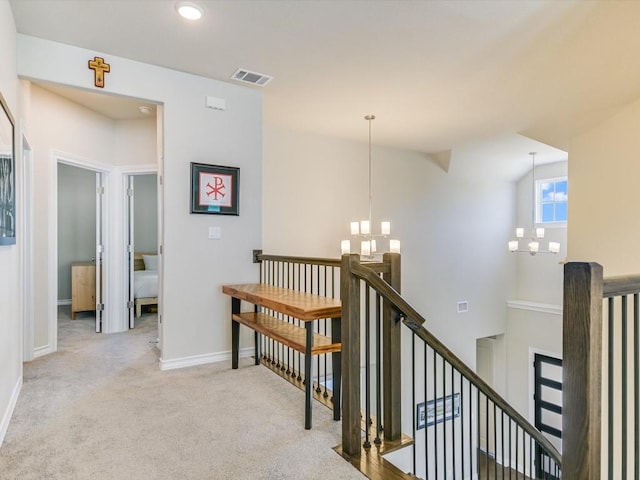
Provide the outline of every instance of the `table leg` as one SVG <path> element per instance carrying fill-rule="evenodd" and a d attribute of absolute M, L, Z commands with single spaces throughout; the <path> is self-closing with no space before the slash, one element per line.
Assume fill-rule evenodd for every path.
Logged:
<path fill-rule="evenodd" d="M 260 364 L 261 352 L 261 334 L 255 330 L 254 335 L 254 347 L 255 365 L 259 365 Z"/>
<path fill-rule="evenodd" d="M 238 369 L 239 346 L 239 342 L 240 324 L 232 319 L 232 369 Z M 240 314 L 240 307 L 241 303 L 240 299 L 232 298 L 232 314 Z"/>
<path fill-rule="evenodd" d="M 312 373 L 312 357 L 311 353 L 313 342 L 313 322 L 310 321 L 305 322 L 306 336 L 305 365 L 305 429 L 311 429 L 312 421 L 312 405 L 311 407 L 313 382 Z"/>
<path fill-rule="evenodd" d="M 332 400 L 333 404 L 334 420 L 340 420 L 341 416 L 341 352 L 332 352 L 333 390 L 333 396 Z M 341 342 L 341 323 L 340 318 L 331 318 L 331 331 L 332 343 L 337 343 Z"/>

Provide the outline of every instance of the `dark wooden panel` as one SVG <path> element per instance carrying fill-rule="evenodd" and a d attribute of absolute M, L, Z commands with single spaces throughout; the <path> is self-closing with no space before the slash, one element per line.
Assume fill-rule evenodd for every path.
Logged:
<path fill-rule="evenodd" d="M 601 419 L 602 324 L 603 272 L 601 265 L 593 263 L 582 263 L 572 262 L 565 264 L 564 270 L 563 352 L 563 412 L 562 423 L 563 445 L 562 466 L 563 478 L 587 480 L 600 478 L 601 448 Z"/>

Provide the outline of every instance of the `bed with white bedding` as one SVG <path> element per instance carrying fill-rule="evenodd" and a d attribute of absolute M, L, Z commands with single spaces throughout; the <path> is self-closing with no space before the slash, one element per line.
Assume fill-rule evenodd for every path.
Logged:
<path fill-rule="evenodd" d="M 157 305 L 158 301 L 158 279 L 157 254 L 141 254 L 136 253 L 134 256 L 134 299 L 137 317 L 141 316 L 142 310 L 142 306 L 149 305 Z"/>

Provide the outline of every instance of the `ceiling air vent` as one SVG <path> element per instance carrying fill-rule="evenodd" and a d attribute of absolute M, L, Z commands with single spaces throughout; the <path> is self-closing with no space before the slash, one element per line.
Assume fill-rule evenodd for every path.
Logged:
<path fill-rule="evenodd" d="M 233 80 L 239 81 L 241 82 L 259 86 L 263 86 L 270 82 L 273 78 L 273 77 L 244 69 L 239 68 L 230 78 Z"/>

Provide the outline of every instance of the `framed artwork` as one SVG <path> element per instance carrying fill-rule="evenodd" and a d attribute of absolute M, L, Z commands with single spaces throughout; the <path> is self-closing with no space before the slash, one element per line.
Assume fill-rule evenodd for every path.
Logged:
<path fill-rule="evenodd" d="M 416 431 L 429 426 L 456 418 L 460 416 L 460 392 L 453 395 L 449 395 L 428 401 L 417 404 L 416 409 Z"/>
<path fill-rule="evenodd" d="M 239 168 L 197 163 L 191 162 L 191 213 L 231 215 L 239 215 Z"/>
<path fill-rule="evenodd" d="M 0 110 L 0 245 L 12 245 L 16 243 L 16 221 L 15 198 L 15 157 L 14 134 L 14 121 L 4 98 L 0 93 L 1 112 Z"/>

